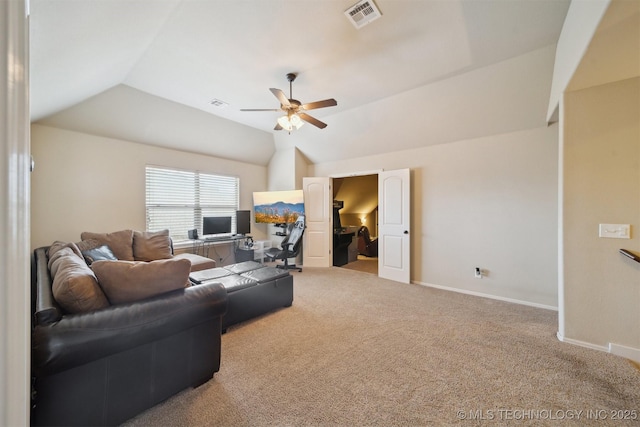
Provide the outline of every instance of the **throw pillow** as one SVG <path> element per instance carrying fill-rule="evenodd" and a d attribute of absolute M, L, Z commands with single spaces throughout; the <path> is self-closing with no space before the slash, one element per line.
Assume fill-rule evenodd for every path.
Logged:
<path fill-rule="evenodd" d="M 169 230 L 163 230 L 155 232 L 148 232 L 134 231 L 133 238 L 133 252 L 134 260 L 139 261 L 150 261 L 173 258 L 172 257 L 171 241 L 169 235 Z"/>
<path fill-rule="evenodd" d="M 92 311 L 107 307 L 109 303 L 98 283 L 94 274 L 82 257 L 77 254 L 71 247 L 57 248 L 49 261 L 50 269 L 53 279 L 52 290 L 55 301 L 68 313 L 80 313 Z"/>
<path fill-rule="evenodd" d="M 168 259 L 148 262 L 132 261 L 95 261 L 91 267 L 96 275 L 100 286 L 112 304 L 117 304 L 141 300 L 170 291 L 187 287 L 191 264 L 187 259 Z"/>
<path fill-rule="evenodd" d="M 67 254 L 68 256 L 68 251 L 59 253 L 60 250 L 65 248 L 70 249 L 74 253 L 80 257 L 82 256 L 80 249 L 73 243 L 63 242 L 59 241 L 55 241 L 52 245 L 50 245 L 47 251 L 48 259 L 48 265 L 51 275 L 51 277 L 55 276 L 55 270 L 53 270 L 53 263 L 58 257 Z"/>
<path fill-rule="evenodd" d="M 85 232 L 81 233 L 81 240 L 97 240 L 103 245 L 107 245 L 118 259 L 132 261 L 134 260 L 132 247 L 133 245 L 133 230 L 124 230 L 110 233 L 103 233 Z"/>
<path fill-rule="evenodd" d="M 103 245 L 92 249 L 84 250 L 81 252 L 86 262 L 90 266 L 94 261 L 103 260 L 118 260 L 113 253 L 107 245 Z"/>

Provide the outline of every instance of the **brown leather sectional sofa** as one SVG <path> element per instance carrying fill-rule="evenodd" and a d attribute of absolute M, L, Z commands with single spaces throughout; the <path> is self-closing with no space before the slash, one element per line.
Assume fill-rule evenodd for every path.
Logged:
<path fill-rule="evenodd" d="M 230 326 L 281 307 L 291 306 L 293 299 L 293 278 L 288 272 L 251 261 L 194 272 L 183 257 L 173 257 L 167 233 L 130 233 L 122 231 L 108 234 L 100 242 L 56 243 L 35 250 L 32 262 L 32 426 L 117 425 L 188 387 L 195 387 L 209 380 L 220 369 L 221 335 Z M 104 249 L 104 243 L 109 243 L 117 250 Z M 131 240 L 134 249 L 131 253 L 127 246 Z"/>

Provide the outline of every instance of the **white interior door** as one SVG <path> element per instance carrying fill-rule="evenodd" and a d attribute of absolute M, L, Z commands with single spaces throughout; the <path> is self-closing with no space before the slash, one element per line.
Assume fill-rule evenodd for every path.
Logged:
<path fill-rule="evenodd" d="M 303 177 L 303 186 L 305 209 L 306 228 L 303 238 L 303 265 L 306 267 L 328 267 L 332 266 L 333 233 L 332 202 L 332 179 L 328 177 Z"/>
<path fill-rule="evenodd" d="M 383 278 L 410 284 L 410 169 L 397 170 L 380 172 L 378 176 L 379 208 L 378 242 L 379 248 L 378 275 Z"/>

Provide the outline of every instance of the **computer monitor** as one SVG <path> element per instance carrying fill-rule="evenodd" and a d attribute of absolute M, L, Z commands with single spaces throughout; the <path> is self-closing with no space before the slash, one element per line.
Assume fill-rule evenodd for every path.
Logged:
<path fill-rule="evenodd" d="M 232 217 L 228 216 L 224 216 L 216 217 L 210 216 L 212 217 L 203 217 L 203 235 L 207 236 L 208 235 L 231 234 L 232 230 Z"/>
<path fill-rule="evenodd" d="M 247 235 L 251 233 L 251 210 L 237 210 L 236 213 L 236 225 L 237 231 L 236 229 L 237 234 Z"/>

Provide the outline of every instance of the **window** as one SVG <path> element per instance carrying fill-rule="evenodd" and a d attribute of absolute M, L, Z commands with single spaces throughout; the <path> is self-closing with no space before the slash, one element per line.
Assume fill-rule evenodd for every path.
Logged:
<path fill-rule="evenodd" d="M 184 240 L 188 238 L 188 230 L 196 228 L 202 235 L 202 216 L 230 216 L 232 220 L 232 230 L 236 230 L 236 211 L 239 206 L 239 178 L 228 176 L 210 174 L 197 171 L 178 170 L 152 166 L 146 166 L 146 229 L 152 231 L 168 229 L 173 240 Z"/>

